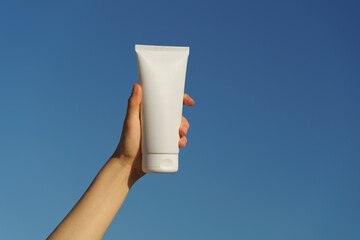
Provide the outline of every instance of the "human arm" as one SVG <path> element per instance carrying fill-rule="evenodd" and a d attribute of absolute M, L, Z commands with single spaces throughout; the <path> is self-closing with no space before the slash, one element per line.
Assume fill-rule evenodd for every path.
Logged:
<path fill-rule="evenodd" d="M 134 84 L 132 93 L 129 99 L 128 104 L 127 112 L 120 141 L 114 153 L 99 172 L 87 190 L 75 206 L 51 234 L 47 240 L 77 239 L 75 240 L 98 240 L 102 238 L 125 199 L 132 185 L 145 174 L 141 168 L 141 136 L 140 113 L 140 106 L 142 98 L 142 87 L 138 84 Z M 184 148 L 187 142 L 186 135 L 189 128 L 189 123 L 183 116 L 179 131 L 180 137 L 179 146 Z M 186 93 L 184 96 L 184 105 L 191 106 L 195 103 Z"/>

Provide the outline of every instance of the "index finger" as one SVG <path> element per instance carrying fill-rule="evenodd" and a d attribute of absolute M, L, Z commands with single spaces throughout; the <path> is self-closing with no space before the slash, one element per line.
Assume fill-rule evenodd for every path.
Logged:
<path fill-rule="evenodd" d="M 185 104 L 187 106 L 192 106 L 196 103 L 195 102 L 189 95 L 185 93 L 184 96 L 183 100 L 183 104 Z"/>

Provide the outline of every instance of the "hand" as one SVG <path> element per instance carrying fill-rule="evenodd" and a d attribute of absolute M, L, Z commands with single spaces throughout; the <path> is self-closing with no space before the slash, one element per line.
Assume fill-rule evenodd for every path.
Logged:
<path fill-rule="evenodd" d="M 141 149 L 141 135 L 140 112 L 140 106 L 142 99 L 142 87 L 138 84 L 134 84 L 132 93 L 128 101 L 128 105 L 126 117 L 124 121 L 122 135 L 118 146 L 115 152 L 112 157 L 117 158 L 125 165 L 131 167 L 131 177 L 133 182 L 135 182 L 145 174 L 142 170 L 141 162 L 142 158 Z M 187 143 L 186 133 L 189 129 L 190 125 L 186 118 L 182 117 L 181 123 L 179 131 L 180 138 L 179 143 L 179 147 L 185 147 Z M 188 94 L 184 94 L 183 104 L 190 106 L 194 105 L 194 101 Z"/>
<path fill-rule="evenodd" d="M 132 93 L 129 99 L 126 117 L 124 122 L 122 134 L 118 147 L 112 156 L 99 172 L 87 190 L 75 206 L 51 234 L 47 239 L 51 240 L 56 239 L 85 239 L 89 240 L 101 239 L 105 233 L 111 222 L 120 208 L 132 185 L 145 174 L 142 170 L 141 162 L 142 158 L 141 153 L 141 136 L 140 113 L 140 106 L 142 98 L 142 87 L 138 84 L 134 84 Z M 183 116 L 179 132 L 180 137 L 179 144 L 180 147 L 185 147 L 187 142 L 186 138 L 186 134 L 189 128 L 189 123 Z M 194 105 L 194 101 L 185 93 L 183 103 L 188 106 Z"/>

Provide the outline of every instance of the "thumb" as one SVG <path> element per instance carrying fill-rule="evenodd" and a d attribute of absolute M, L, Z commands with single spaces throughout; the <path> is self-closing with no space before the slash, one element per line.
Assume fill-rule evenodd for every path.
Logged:
<path fill-rule="evenodd" d="M 142 89 L 140 84 L 134 83 L 132 93 L 128 101 L 128 106 L 127 110 L 126 121 L 132 121 L 136 119 L 139 119 L 140 113 L 140 106 L 142 98 Z"/>

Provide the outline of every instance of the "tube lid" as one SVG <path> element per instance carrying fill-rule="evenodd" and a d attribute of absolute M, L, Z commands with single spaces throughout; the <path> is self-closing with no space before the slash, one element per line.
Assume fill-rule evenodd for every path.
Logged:
<path fill-rule="evenodd" d="M 142 170 L 147 173 L 174 173 L 178 171 L 178 154 L 143 154 L 142 157 Z"/>

